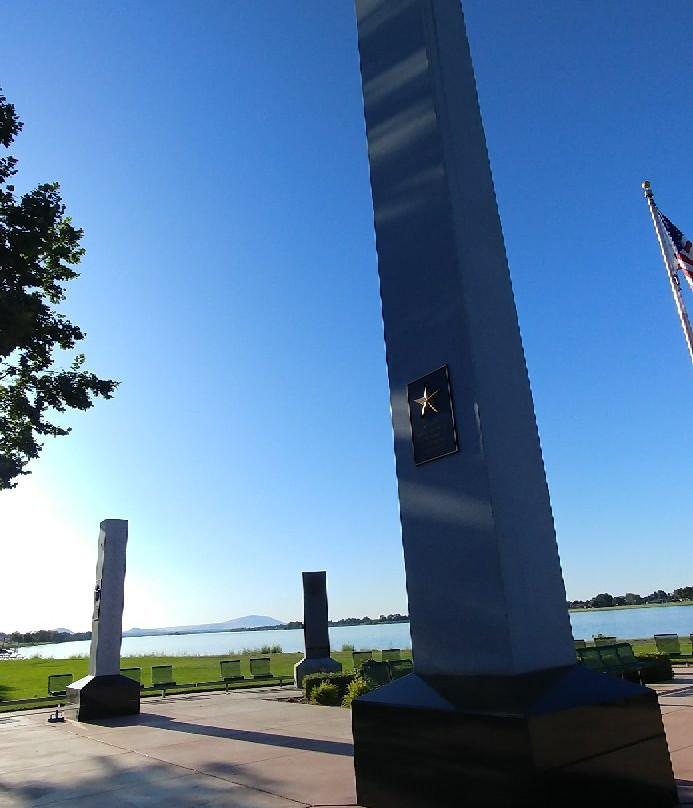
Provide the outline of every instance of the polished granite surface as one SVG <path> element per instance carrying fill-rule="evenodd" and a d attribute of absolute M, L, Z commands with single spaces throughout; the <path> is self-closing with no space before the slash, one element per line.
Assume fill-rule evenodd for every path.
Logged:
<path fill-rule="evenodd" d="M 676 804 L 676 792 L 657 696 L 652 690 L 576 666 L 511 677 L 439 677 L 410 675 L 370 693 L 353 706 L 353 718 L 357 801 L 369 808 L 437 808 L 442 803 L 456 804 L 463 792 L 468 804 L 480 808 L 502 808 L 506 806 L 553 806 L 559 793 L 563 805 L 584 805 L 586 787 L 597 791 L 602 800 L 624 799 L 635 808 L 667 808 Z"/>

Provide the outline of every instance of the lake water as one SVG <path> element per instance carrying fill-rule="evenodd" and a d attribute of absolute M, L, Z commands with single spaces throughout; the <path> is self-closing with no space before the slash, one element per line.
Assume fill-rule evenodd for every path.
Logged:
<path fill-rule="evenodd" d="M 232 655 L 245 649 L 254 649 L 264 645 L 280 645 L 285 652 L 304 652 L 303 630 L 297 629 L 156 636 L 123 638 L 121 655 L 126 656 L 156 654 L 176 656 L 185 655 Z M 627 639 L 651 637 L 656 633 L 674 633 L 686 636 L 693 632 L 693 605 L 684 605 L 597 611 L 573 612 L 570 616 L 574 637 L 588 640 L 596 633 Z M 351 644 L 357 649 L 410 648 L 411 642 L 408 623 L 362 626 L 332 627 L 329 631 L 333 650 L 340 650 L 343 644 Z M 32 646 L 21 649 L 23 656 L 37 655 L 43 657 L 65 658 L 77 654 L 89 654 L 89 640 Z"/>
<path fill-rule="evenodd" d="M 570 616 L 574 637 L 588 640 L 596 634 L 600 634 L 626 639 L 645 638 L 652 637 L 656 633 L 672 633 L 687 636 L 693 632 L 693 605 L 671 605 L 597 611 L 572 612 Z"/>
<path fill-rule="evenodd" d="M 155 654 L 178 656 L 183 655 L 233 655 L 246 649 L 256 649 L 263 645 L 279 645 L 284 652 L 304 652 L 304 638 L 302 629 L 236 632 L 224 632 L 178 635 L 123 637 L 120 656 L 133 656 Z M 381 624 L 369 626 L 333 627 L 329 629 L 331 645 L 334 650 L 340 650 L 343 644 L 353 644 L 356 649 L 411 648 L 409 623 Z M 90 640 L 63 643 L 29 646 L 20 649 L 23 656 L 37 655 L 43 657 L 66 658 L 75 654 L 89 654 Z"/>

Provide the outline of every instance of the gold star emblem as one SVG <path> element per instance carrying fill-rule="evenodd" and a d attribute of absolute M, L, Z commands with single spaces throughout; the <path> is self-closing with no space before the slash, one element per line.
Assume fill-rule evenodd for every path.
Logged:
<path fill-rule="evenodd" d="M 439 412 L 434 403 L 435 397 L 439 394 L 439 390 L 429 393 L 427 388 L 425 385 L 422 397 L 415 399 L 415 403 L 421 405 L 421 417 L 424 418 L 428 410 L 430 410 L 436 413 Z"/>

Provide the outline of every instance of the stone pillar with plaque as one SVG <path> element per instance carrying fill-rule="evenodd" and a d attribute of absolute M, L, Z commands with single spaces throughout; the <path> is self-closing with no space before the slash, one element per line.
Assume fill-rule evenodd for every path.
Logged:
<path fill-rule="evenodd" d="M 338 672 L 342 671 L 342 664 L 331 658 L 330 643 L 328 625 L 328 607 L 325 571 L 302 572 L 304 599 L 304 621 L 305 657 L 294 666 L 294 675 L 296 686 L 301 687 L 304 676 L 310 673 L 325 672 Z"/>
<path fill-rule="evenodd" d="M 414 672 L 355 700 L 352 710 L 358 804 L 371 808 L 433 808 L 441 805 L 508 806 L 582 805 L 586 799 L 650 807 L 675 805 L 677 795 L 656 695 L 650 689 L 577 666 L 536 423 L 460 0 L 356 0 L 360 58 L 412 642 Z"/>
<path fill-rule="evenodd" d="M 101 522 L 99 536 L 93 611 L 89 669 L 88 675 L 68 686 L 66 693 L 66 714 L 81 721 L 140 713 L 140 683 L 120 674 L 120 654 L 122 635 L 122 615 L 124 604 L 124 585 L 126 565 L 126 548 L 128 536 L 128 524 L 126 520 L 108 519 Z"/>

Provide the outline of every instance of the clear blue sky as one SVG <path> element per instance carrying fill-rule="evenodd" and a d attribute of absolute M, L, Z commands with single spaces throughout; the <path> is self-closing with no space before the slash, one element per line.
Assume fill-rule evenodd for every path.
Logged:
<path fill-rule="evenodd" d="M 50 442 L 16 490 L 0 495 L 3 582 L 0 588 L 0 630 L 89 627 L 99 521 L 107 517 L 130 520 L 125 627 L 220 621 L 251 612 L 298 620 L 302 613 L 301 570 L 326 569 L 332 617 L 407 611 L 354 16 L 351 0 L 128 0 L 94 3 L 83 0 L 6 0 L 3 9 L 0 85 L 26 125 L 12 152 L 20 159 L 19 189 L 58 179 L 74 222 L 85 229 L 83 275 L 69 289 L 65 312 L 84 328 L 88 368 L 122 383 L 114 399 L 68 417 L 73 434 Z M 466 0 L 464 7 L 547 471 L 568 597 L 693 585 L 691 479 L 693 375 L 640 184 L 650 178 L 660 207 L 685 233 L 693 233 L 693 165 L 688 108 L 692 93 L 689 51 L 680 33 L 693 27 L 693 3 L 607 0 L 567 3 Z"/>

